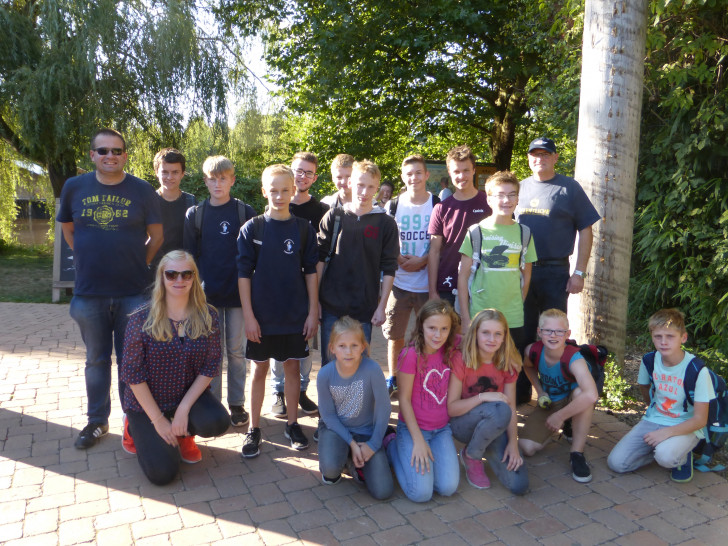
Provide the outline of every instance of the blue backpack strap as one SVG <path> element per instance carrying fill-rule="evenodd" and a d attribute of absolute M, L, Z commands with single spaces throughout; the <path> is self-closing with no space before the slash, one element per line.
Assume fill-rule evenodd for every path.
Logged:
<path fill-rule="evenodd" d="M 683 384 L 685 392 L 685 400 L 683 406 L 684 411 L 687 411 L 687 404 L 694 405 L 694 394 L 698 376 L 703 367 L 705 367 L 705 363 L 697 357 L 694 357 L 688 364 L 685 373 Z"/>
<path fill-rule="evenodd" d="M 652 351 L 644 355 L 642 359 L 649 377 L 650 385 L 650 399 L 654 398 L 653 397 L 655 387 L 653 379 L 654 368 L 656 351 Z"/>

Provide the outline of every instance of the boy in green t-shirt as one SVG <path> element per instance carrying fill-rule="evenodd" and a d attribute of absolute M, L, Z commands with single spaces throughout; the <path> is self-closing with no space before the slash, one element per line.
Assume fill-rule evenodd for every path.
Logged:
<path fill-rule="evenodd" d="M 457 288 L 463 335 L 470 327 L 470 318 L 483 309 L 494 308 L 502 312 L 507 319 L 511 336 L 519 351 L 523 352 L 524 334 L 523 330 L 524 320 L 523 304 L 529 287 L 532 263 L 537 259 L 533 239 L 529 236 L 525 256 L 522 256 L 523 245 L 522 228 L 513 218 L 513 213 L 518 203 L 519 182 L 516 176 L 508 171 L 499 171 L 488 178 L 485 188 L 488 204 L 494 213 L 479 223 L 481 235 L 480 264 L 469 290 L 468 285 L 474 253 L 472 246 L 470 228 L 460 248 L 461 257 Z"/>

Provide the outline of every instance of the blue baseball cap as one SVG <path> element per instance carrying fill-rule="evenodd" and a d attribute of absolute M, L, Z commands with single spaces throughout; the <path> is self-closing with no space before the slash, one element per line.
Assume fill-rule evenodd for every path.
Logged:
<path fill-rule="evenodd" d="M 545 137 L 539 137 L 531 142 L 528 149 L 528 153 L 536 149 L 542 149 L 547 151 L 551 153 L 557 153 L 556 147 L 554 142 L 552 139 Z"/>

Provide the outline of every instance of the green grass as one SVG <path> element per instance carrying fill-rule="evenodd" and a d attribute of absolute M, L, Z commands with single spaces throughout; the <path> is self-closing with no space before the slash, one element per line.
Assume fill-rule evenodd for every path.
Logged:
<path fill-rule="evenodd" d="M 48 245 L 26 246 L 13 244 L 0 246 L 0 302 L 51 303 L 52 292 L 53 249 Z M 62 292 L 61 302 L 68 302 L 69 298 Z"/>

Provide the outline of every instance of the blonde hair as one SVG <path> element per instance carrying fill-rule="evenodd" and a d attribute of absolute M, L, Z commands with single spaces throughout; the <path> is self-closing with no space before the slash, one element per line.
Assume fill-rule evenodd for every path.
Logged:
<path fill-rule="evenodd" d="M 343 153 L 345 154 L 339 154 L 335 156 L 331 164 L 331 168 L 332 174 L 334 169 L 339 168 L 351 167 L 354 164 L 355 160 L 353 156 Z"/>
<path fill-rule="evenodd" d="M 408 342 L 408 346 L 414 348 L 417 356 L 417 366 L 421 372 L 425 370 L 421 366 L 425 361 L 425 354 L 426 344 L 424 336 L 424 322 L 430 317 L 439 315 L 449 317 L 451 322 L 450 331 L 446 340 L 442 347 L 443 349 L 443 362 L 449 369 L 452 350 L 455 349 L 454 343 L 460 323 L 460 318 L 454 310 L 451 304 L 445 300 L 441 299 L 435 299 L 427 302 L 422 306 L 416 317 L 416 321 L 415 326 L 410 335 Z M 399 370 L 402 358 L 405 353 L 404 351 L 399 354 L 397 369 Z"/>
<path fill-rule="evenodd" d="M 463 345 L 463 360 L 467 368 L 477 370 L 481 365 L 477 341 L 477 333 L 480 326 L 483 322 L 491 320 L 499 322 L 504 330 L 504 338 L 503 342 L 494 355 L 493 359 L 493 363 L 497 369 L 511 374 L 519 372 L 522 366 L 521 356 L 516 348 L 510 333 L 507 321 L 503 313 L 495 309 L 484 309 L 475 316 L 466 335 Z"/>
<path fill-rule="evenodd" d="M 685 325 L 685 318 L 683 313 L 679 310 L 675 308 L 667 308 L 658 311 L 652 315 L 649 319 L 648 325 L 650 332 L 662 328 L 669 328 L 677 330 L 682 334 L 687 333 Z"/>
<path fill-rule="evenodd" d="M 290 180 L 292 185 L 294 182 L 294 175 L 290 167 L 284 164 L 274 164 L 265 168 L 262 173 L 261 180 L 263 185 L 265 186 L 265 178 L 271 178 L 277 175 L 283 175 L 287 176 Z"/>
<path fill-rule="evenodd" d="M 333 355 L 334 353 L 333 349 L 338 338 L 346 332 L 351 332 L 359 336 L 361 342 L 365 350 L 368 348 L 368 343 L 360 322 L 347 315 L 336 320 L 333 325 L 330 334 L 328 347 L 327 347 L 329 354 Z"/>
<path fill-rule="evenodd" d="M 367 159 L 363 159 L 365 160 L 358 161 L 353 164 L 353 171 L 357 171 L 361 173 L 365 173 L 370 175 L 379 180 L 381 180 L 381 172 L 378 166 L 373 162 Z"/>
<path fill-rule="evenodd" d="M 161 260 L 156 270 L 155 279 L 150 301 L 148 305 L 149 313 L 142 330 L 156 340 L 164 342 L 172 340 L 176 334 L 173 330 L 167 313 L 166 296 L 166 288 L 164 282 L 164 272 L 170 262 L 184 260 L 188 262 L 193 273 L 192 285 L 189 294 L 189 300 L 187 305 L 188 317 L 185 326 L 185 333 L 191 339 L 209 335 L 212 331 L 212 319 L 203 289 L 200 281 L 199 272 L 192 255 L 182 250 L 175 250 L 166 254 Z"/>
<path fill-rule="evenodd" d="M 486 195 L 493 195 L 496 187 L 506 184 L 510 184 L 515 186 L 516 192 L 520 192 L 520 183 L 517 177 L 511 172 L 507 170 L 499 171 L 490 176 L 487 180 L 485 186 Z"/>
<path fill-rule="evenodd" d="M 569 329 L 569 322 L 568 317 L 566 313 L 556 308 L 552 308 L 544 311 L 540 314 L 538 325 L 541 329 L 546 320 L 550 318 L 559 319 L 565 322 L 566 329 Z"/>
<path fill-rule="evenodd" d="M 234 173 L 234 165 L 231 160 L 221 155 L 216 156 L 208 156 L 203 163 L 202 170 L 205 176 L 217 175 L 231 172 Z"/>

